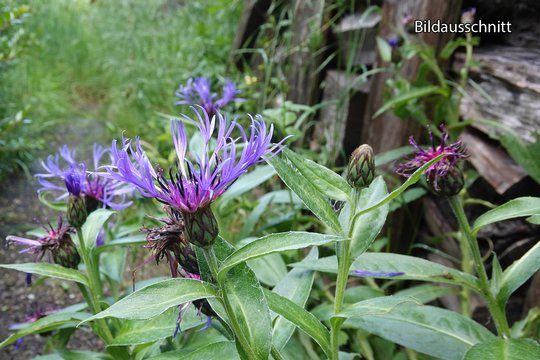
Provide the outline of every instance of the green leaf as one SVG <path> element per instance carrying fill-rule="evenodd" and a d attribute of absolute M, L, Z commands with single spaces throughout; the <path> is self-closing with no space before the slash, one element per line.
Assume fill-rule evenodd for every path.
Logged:
<path fill-rule="evenodd" d="M 352 262 L 351 271 L 358 270 L 364 270 L 374 272 L 403 272 L 406 274 L 394 277 L 381 275 L 373 277 L 377 278 L 399 280 L 413 280 L 448 283 L 453 284 L 464 285 L 476 290 L 478 281 L 476 277 L 442 265 L 423 259 L 404 255 L 388 253 L 364 253 Z M 306 264 L 300 263 L 292 264 L 296 266 L 307 268 L 318 271 L 332 273 L 337 273 L 337 258 L 334 256 L 319 259 Z"/>
<path fill-rule="evenodd" d="M 388 44 L 387 40 L 378 36 L 377 35 L 376 41 L 378 49 L 380 55 L 382 60 L 386 62 L 390 62 L 391 60 L 392 49 L 390 45 Z"/>
<path fill-rule="evenodd" d="M 47 199 L 48 195 L 50 195 L 50 192 L 44 191 L 46 192 L 39 192 L 38 195 L 39 200 L 41 203 L 54 210 L 65 212 L 67 211 L 67 205 L 65 200 L 63 201 L 54 201 L 56 200 L 51 201 Z"/>
<path fill-rule="evenodd" d="M 110 210 L 104 209 L 97 209 L 88 216 L 86 221 L 82 227 L 82 234 L 86 247 L 90 249 L 95 246 L 96 239 L 100 231 L 103 227 L 105 223 L 115 212 Z"/>
<path fill-rule="evenodd" d="M 163 353 L 148 359 L 149 360 L 193 360 L 208 359 L 231 360 L 235 360 L 239 359 L 238 353 L 237 353 L 234 342 L 230 341 L 220 341 L 199 348 L 194 350 L 192 349 L 185 349 Z"/>
<path fill-rule="evenodd" d="M 214 288 L 211 284 L 198 280 L 179 278 L 174 278 L 158 282 L 148 286 L 133 293 L 115 303 L 110 307 L 86 320 L 85 322 L 107 317 L 112 317 L 135 320 L 145 320 L 161 314 L 171 307 L 184 303 L 204 298 L 214 297 L 216 296 Z"/>
<path fill-rule="evenodd" d="M 495 359 L 500 360 L 536 360 L 540 358 L 540 345 L 535 341 L 531 339 L 495 339 L 490 341 L 478 344 L 472 347 L 465 355 L 464 360 L 491 360 Z"/>
<path fill-rule="evenodd" d="M 238 337 L 237 348 L 242 356 L 251 359 L 267 359 L 270 353 L 271 343 L 271 320 L 268 305 L 262 289 L 255 275 L 248 266 L 244 264 L 230 270 L 228 275 L 220 281 L 220 287 L 229 322 L 233 323 L 233 328 L 238 329 L 234 335 Z"/>
<path fill-rule="evenodd" d="M 11 264 L 0 264 L 2 268 L 17 270 L 22 272 L 36 274 L 49 277 L 78 282 L 84 285 L 88 285 L 87 277 L 77 270 L 63 267 L 59 265 L 55 264 L 45 263 L 41 263 L 33 263 Z"/>
<path fill-rule="evenodd" d="M 500 290 L 497 295 L 497 299 L 500 304 L 505 304 L 511 294 L 515 291 L 540 269 L 540 242 L 539 242 L 520 258 L 511 265 L 503 272 L 502 279 L 500 282 Z"/>
<path fill-rule="evenodd" d="M 318 189 L 310 182 L 306 181 L 305 177 L 300 172 L 291 162 L 283 159 L 278 156 L 275 156 L 268 161 L 274 168 L 283 181 L 293 192 L 297 194 L 309 210 L 336 233 L 340 232 L 340 228 L 336 213 L 332 207 L 322 195 Z"/>
<path fill-rule="evenodd" d="M 304 309 L 310 294 L 314 279 L 314 271 L 298 268 L 293 268 L 273 289 L 274 292 L 290 300 Z M 272 335 L 273 343 L 277 350 L 282 350 L 287 343 L 294 332 L 295 328 L 294 324 L 282 317 L 277 317 L 277 314 L 272 314 L 274 321 Z M 318 250 L 315 246 L 308 255 L 304 258 L 303 262 L 309 262 L 318 258 Z"/>
<path fill-rule="evenodd" d="M 386 220 L 389 209 L 389 205 L 385 204 L 356 218 L 354 228 L 352 232 L 350 250 L 351 248 L 351 257 L 354 258 L 360 255 L 367 250 L 380 232 Z M 379 176 L 372 182 L 368 188 L 362 189 L 356 203 L 360 206 L 357 211 L 361 211 L 378 203 L 388 195 L 383 178 Z M 347 203 L 341 212 L 339 219 L 344 230 L 348 235 L 349 231 L 350 210 L 350 203 Z"/>
<path fill-rule="evenodd" d="M 219 207 L 232 199 L 237 198 L 246 192 L 251 190 L 261 184 L 275 175 L 275 171 L 269 166 L 259 166 L 252 171 L 244 175 L 231 186 L 224 194 L 219 197 Z"/>
<path fill-rule="evenodd" d="M 327 244 L 332 242 L 344 240 L 346 238 L 339 236 L 322 234 L 305 232 L 289 232 L 283 233 L 270 234 L 252 242 L 238 249 L 224 260 L 220 267 L 218 277 L 223 278 L 229 269 L 242 262 L 269 254 L 289 250 L 293 250 L 303 248 L 310 246 L 318 246 Z"/>
<path fill-rule="evenodd" d="M 316 341 L 324 352 L 328 355 L 330 354 L 330 334 L 327 328 L 312 314 L 303 308 L 291 301 L 273 292 L 266 290 L 265 293 L 271 310 L 277 313 L 293 323 Z"/>
<path fill-rule="evenodd" d="M 412 88 L 411 90 L 401 93 L 397 96 L 392 97 L 390 100 L 386 101 L 382 107 L 372 116 L 375 118 L 394 107 L 404 104 L 412 100 L 418 99 L 432 94 L 438 93 L 442 93 L 440 87 L 436 86 L 427 86 L 423 87 L 417 88 Z"/>
<path fill-rule="evenodd" d="M 155 317 L 149 320 L 130 320 L 122 322 L 122 326 L 111 343 L 109 345 L 118 346 L 119 344 L 123 346 L 141 344 L 155 341 L 172 336 L 175 330 L 178 316 L 178 309 L 175 307 L 167 310 L 162 314 Z M 190 306 L 182 318 L 181 326 L 181 330 L 184 331 L 197 326 L 203 325 L 207 322 L 204 316 L 197 315 L 198 311 L 194 306 Z"/>
<path fill-rule="evenodd" d="M 113 360 L 110 355 L 103 353 L 94 352 L 88 351 L 73 351 L 59 350 L 55 350 L 55 354 L 49 354 L 36 357 L 32 358 L 32 360 Z"/>
<path fill-rule="evenodd" d="M 501 136 L 500 140 L 503 145 L 511 156 L 527 173 L 531 177 L 540 185 L 540 163 L 538 159 L 540 156 L 540 138 L 539 134 L 535 134 L 535 142 L 531 144 L 527 144 L 516 134 L 512 131 L 508 131 Z"/>
<path fill-rule="evenodd" d="M 440 297 L 456 293 L 458 289 L 455 287 L 441 286 L 426 284 L 423 285 L 415 286 L 396 292 L 394 296 L 408 297 L 413 298 L 417 301 L 424 304 L 432 301 Z"/>
<path fill-rule="evenodd" d="M 83 320 L 89 317 L 91 314 L 79 312 L 74 313 L 54 313 L 39 319 L 34 322 L 30 323 L 15 333 L 10 335 L 9 337 L 0 343 L 0 348 L 2 348 L 13 343 L 19 339 L 27 335 L 48 332 L 63 327 L 75 327 Z"/>
<path fill-rule="evenodd" d="M 275 286 L 287 273 L 287 268 L 280 254 L 272 254 L 259 258 L 247 261 L 248 266 L 253 270 L 259 280 L 264 284 L 270 286 Z"/>
<path fill-rule="evenodd" d="M 540 198 L 536 197 L 521 197 L 509 201 L 506 203 L 486 212 L 477 218 L 472 229 L 472 233 L 475 235 L 479 232 L 482 227 L 497 222 L 520 217 L 540 215 Z"/>
<path fill-rule="evenodd" d="M 408 297 L 389 296 L 376 298 L 360 302 L 350 306 L 336 316 L 347 318 L 349 324 L 352 323 L 369 332 L 401 345 L 432 356 L 450 360 L 461 360 L 467 351 L 473 346 L 478 343 L 495 339 L 494 335 L 481 325 L 462 315 L 445 309 L 423 305 Z"/>
<path fill-rule="evenodd" d="M 317 189 L 328 197 L 337 200 L 345 201 L 349 199 L 352 192 L 352 188 L 343 177 L 331 170 L 306 158 L 299 155 L 288 148 L 284 148 L 282 153 L 296 168 L 304 176 L 306 180 L 312 183 Z"/>
<path fill-rule="evenodd" d="M 96 252 L 101 252 L 110 250 L 112 248 L 120 246 L 141 245 L 146 243 L 146 234 L 139 234 L 137 235 L 128 236 L 116 239 L 115 239 L 96 248 Z"/>

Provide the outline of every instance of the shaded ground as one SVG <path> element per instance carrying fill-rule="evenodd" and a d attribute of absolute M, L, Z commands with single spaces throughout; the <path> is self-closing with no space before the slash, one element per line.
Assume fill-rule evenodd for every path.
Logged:
<path fill-rule="evenodd" d="M 17 247 L 5 248 L 5 236 L 16 235 L 24 236 L 25 232 L 48 222 L 55 223 L 59 214 L 40 203 L 36 195 L 37 185 L 36 180 L 27 178 L 21 173 L 18 178 L 14 177 L 0 184 L 0 210 L 2 214 L 0 218 L 0 263 L 17 263 L 32 262 L 32 255 L 19 254 Z M 51 279 L 26 287 L 24 274 L 16 271 L 0 269 L 0 342 L 8 337 L 11 332 L 8 328 L 11 324 L 25 322 L 25 313 L 39 305 L 43 308 L 61 308 L 81 302 L 82 298 L 77 287 L 69 282 Z M 92 120 L 79 119 L 56 130 L 55 139 L 50 140 L 49 149 L 43 151 L 43 158 L 56 151 L 62 143 L 78 147 L 79 159 L 90 160 L 92 145 L 95 141 L 108 145 L 102 123 Z M 0 350 L 0 359 L 29 359 L 49 351 L 41 352 L 47 339 L 41 335 L 27 336 L 18 350 L 12 345 Z M 83 328 L 75 332 L 67 346 L 68 349 L 99 351 L 103 349 L 103 344 L 95 335 Z M 150 265 L 137 272 L 137 280 L 167 274 L 167 270 L 165 266 L 155 267 Z M 126 270 L 126 287 L 131 285 L 131 267 Z M 41 172 L 41 165 L 37 161 L 31 168 L 32 173 Z M 139 251 L 139 256 L 145 256 L 145 252 Z M 128 260 L 133 257 L 128 254 Z"/>

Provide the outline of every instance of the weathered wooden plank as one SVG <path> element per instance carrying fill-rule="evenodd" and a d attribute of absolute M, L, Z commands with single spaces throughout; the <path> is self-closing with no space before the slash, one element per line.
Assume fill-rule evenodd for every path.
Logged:
<path fill-rule="evenodd" d="M 389 76 L 386 72 L 375 76 L 368 103 L 369 105 L 363 120 L 362 142 L 370 144 L 376 152 L 386 151 L 406 144 L 410 135 L 420 135 L 420 126 L 414 120 L 402 121 L 391 113 L 391 111 L 383 113 L 375 118 L 372 117 L 382 106 L 384 102 L 384 89 Z M 461 11 L 461 0 L 385 0 L 383 7 L 383 13 L 379 35 L 384 38 L 394 35 L 396 27 L 400 26 L 405 16 L 409 16 L 417 20 L 439 20 L 446 23 L 452 23 L 457 22 Z M 426 44 L 432 46 L 438 53 L 450 39 L 453 34 L 443 33 L 421 33 L 416 35 L 420 37 Z M 416 76 L 420 62 L 419 58 L 413 58 L 404 65 L 402 75 L 406 78 L 414 80 Z M 378 66 L 388 66 L 380 58 L 378 60 Z"/>
<path fill-rule="evenodd" d="M 319 50 L 324 47 L 326 39 L 326 35 L 322 30 L 322 25 L 324 21 L 325 0 L 315 0 L 309 1 L 293 0 L 293 13 L 292 26 L 291 30 L 293 34 L 291 49 L 293 50 L 289 58 L 290 66 L 287 76 L 289 87 L 287 98 L 295 103 L 311 105 L 315 103 L 318 98 L 320 71 L 319 66 L 322 60 L 322 55 Z"/>
<path fill-rule="evenodd" d="M 526 177 L 527 173 L 503 150 L 469 131 L 465 131 L 461 137 L 467 149 L 467 152 L 470 156 L 468 160 L 472 163 L 482 178 L 484 178 L 494 189 L 499 194 L 503 194 L 514 185 Z"/>
<path fill-rule="evenodd" d="M 540 132 L 540 50 L 538 49 L 504 46 L 494 46 L 485 48 L 476 48 L 473 56 L 480 66 L 471 70 L 471 77 L 480 87 L 482 91 L 469 86 L 466 90 L 469 96 L 463 98 L 460 110 L 462 117 L 469 119 L 487 119 L 494 120 L 516 132 L 522 139 L 528 142 L 534 142 L 534 132 Z M 487 133 L 491 131 L 502 131 L 487 125 L 473 121 L 473 126 Z M 457 71 L 463 62 L 463 54 L 457 54 L 453 67 Z"/>
<path fill-rule="evenodd" d="M 356 75 L 337 70 L 329 70 L 326 74 L 323 94 L 322 103 L 328 103 L 320 110 L 319 119 L 315 127 L 310 144 L 311 149 L 317 151 L 324 145 L 329 151 L 331 160 L 335 160 L 339 156 L 339 152 L 343 150 L 345 154 L 350 154 L 358 145 L 360 131 L 358 118 L 362 116 L 365 110 L 370 85 L 369 81 L 360 82 Z"/>

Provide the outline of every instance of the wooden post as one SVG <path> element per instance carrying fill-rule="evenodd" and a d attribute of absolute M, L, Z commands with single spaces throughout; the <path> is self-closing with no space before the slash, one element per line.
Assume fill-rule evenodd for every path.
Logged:
<path fill-rule="evenodd" d="M 371 144 L 376 154 L 382 152 L 406 145 L 410 135 L 418 137 L 422 131 L 420 124 L 412 119 L 403 121 L 388 111 L 374 118 L 373 116 L 382 106 L 384 102 L 384 91 L 389 75 L 385 73 L 379 73 L 372 80 L 372 86 L 367 103 L 368 105 L 364 115 L 361 138 L 363 143 Z M 386 0 L 383 5 L 383 12 L 379 36 L 386 38 L 394 35 L 394 29 L 400 25 L 406 16 L 410 16 L 415 20 L 428 20 L 452 23 L 459 21 L 461 10 L 461 0 Z M 412 204 L 406 209 L 401 209 L 393 213 L 388 220 L 391 228 L 391 250 L 402 253 L 407 252 L 414 235 L 414 227 L 419 221 L 419 204 Z M 454 34 L 440 33 L 421 33 L 414 36 L 419 36 L 426 44 L 432 46 L 438 54 Z M 403 76 L 411 80 L 415 80 L 421 60 L 417 58 L 413 58 L 406 63 L 402 71 Z M 382 59 L 378 57 L 378 66 L 385 66 Z"/>

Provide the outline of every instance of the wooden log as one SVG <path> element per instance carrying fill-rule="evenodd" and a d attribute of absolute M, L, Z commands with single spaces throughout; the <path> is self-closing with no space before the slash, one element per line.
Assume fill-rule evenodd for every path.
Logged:
<path fill-rule="evenodd" d="M 361 129 L 358 127 L 359 123 L 355 120 L 362 116 L 365 110 L 370 85 L 369 81 L 365 82 L 358 82 L 357 76 L 342 71 L 334 70 L 329 70 L 326 74 L 322 102 L 328 104 L 321 109 L 319 116 L 319 120 L 315 126 L 310 145 L 311 150 L 317 151 L 323 146 L 329 149 L 330 155 L 329 156 L 330 160 L 335 160 L 343 149 L 348 156 L 358 145 L 358 135 Z"/>
<path fill-rule="evenodd" d="M 386 112 L 373 119 L 373 115 L 382 107 L 384 100 L 384 89 L 389 76 L 386 72 L 375 75 L 368 103 L 369 105 L 363 120 L 362 139 L 364 143 L 369 143 L 376 152 L 386 151 L 406 144 L 410 135 L 420 135 L 420 126 L 414 120 L 408 121 L 402 121 L 390 112 Z M 461 11 L 461 0 L 385 0 L 383 7 L 383 13 L 379 35 L 385 39 L 394 35 L 396 27 L 400 26 L 405 16 L 410 16 L 416 20 L 425 20 L 440 21 L 446 23 L 454 23 L 458 21 Z M 437 54 L 453 36 L 448 33 L 421 33 L 416 35 L 420 37 L 426 44 L 432 46 Z M 413 58 L 404 65 L 402 75 L 411 80 L 415 80 L 420 62 L 419 58 Z M 378 66 L 388 66 L 382 61 L 379 56 L 378 61 Z"/>
<path fill-rule="evenodd" d="M 389 73 L 379 73 L 374 77 L 368 100 L 368 105 L 362 121 L 361 142 L 370 144 L 376 153 L 393 149 L 407 144 L 410 135 L 418 137 L 421 133 L 421 127 L 415 120 L 403 121 L 388 111 L 374 118 L 373 115 L 383 106 L 385 87 Z M 394 35 L 395 28 L 401 25 L 405 17 L 409 16 L 417 20 L 429 20 L 450 23 L 457 22 L 461 12 L 461 0 L 385 0 L 383 7 L 383 12 L 379 34 L 383 39 Z M 400 209 L 392 214 L 389 218 L 391 229 L 391 250 L 397 252 L 407 252 L 413 240 L 412 236 L 404 239 L 403 234 L 413 234 L 415 221 L 411 219 L 411 214 L 419 214 L 419 204 L 410 204 L 407 209 Z M 426 44 L 432 46 L 437 54 L 451 38 L 452 34 L 442 33 L 421 33 L 414 36 L 419 36 Z M 406 63 L 402 70 L 402 74 L 406 79 L 415 80 L 420 63 L 419 58 L 413 58 Z M 377 62 L 380 67 L 387 66 L 379 56 Z"/>
<path fill-rule="evenodd" d="M 517 183 L 527 177 L 527 174 L 505 151 L 470 131 L 465 131 L 461 137 L 469 155 L 469 160 L 473 165 L 480 175 L 483 178 L 490 184 L 497 193 L 501 195 Z"/>
<path fill-rule="evenodd" d="M 326 40 L 326 34 L 321 29 L 324 22 L 325 0 L 315 0 L 311 1 L 293 0 L 293 13 L 292 26 L 291 30 L 293 34 L 291 48 L 293 51 L 289 58 L 290 66 L 287 76 L 289 87 L 287 98 L 294 103 L 312 105 L 318 100 L 319 90 L 320 66 L 322 59 L 322 55 L 320 49 L 324 47 Z"/>
<path fill-rule="evenodd" d="M 480 87 L 482 91 L 469 86 L 466 90 L 469 96 L 464 97 L 461 106 L 460 111 L 462 118 L 473 119 L 473 126 L 485 132 L 496 131 L 500 133 L 505 131 L 479 122 L 474 122 L 474 119 L 487 119 L 496 121 L 514 131 L 524 140 L 528 142 L 535 142 L 534 132 L 540 132 L 540 50 L 536 49 L 506 46 L 491 46 L 491 47 L 475 49 L 473 57 L 481 66 L 470 71 L 471 77 Z M 461 68 L 464 58 L 463 54 L 457 54 L 453 67 L 456 71 Z"/>
<path fill-rule="evenodd" d="M 272 4 L 272 0 L 245 0 L 244 5 L 243 12 L 240 19 L 230 55 L 230 62 L 234 63 L 237 67 L 241 67 L 245 63 L 249 62 L 250 57 L 251 57 L 249 53 L 239 53 L 235 51 L 244 48 L 249 48 L 253 43 L 256 37 L 260 27 L 266 20 L 268 10 Z"/>

